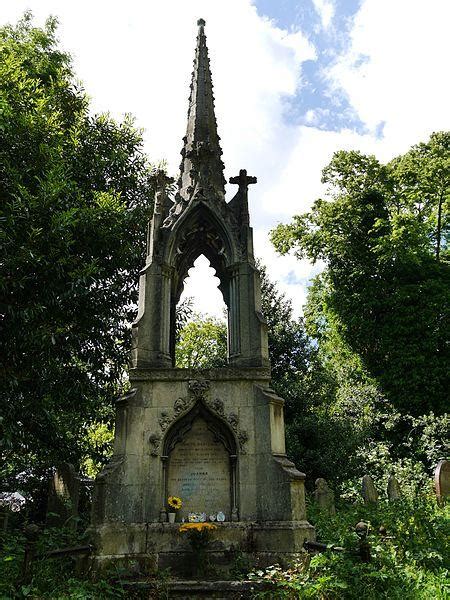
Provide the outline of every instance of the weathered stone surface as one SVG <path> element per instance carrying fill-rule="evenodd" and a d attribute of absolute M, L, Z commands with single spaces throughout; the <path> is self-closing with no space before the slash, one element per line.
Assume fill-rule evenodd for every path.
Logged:
<path fill-rule="evenodd" d="M 189 512 L 199 513 L 204 512 L 208 515 L 221 511 L 225 513 L 227 520 L 231 520 L 231 502 L 230 459 L 225 447 L 208 428 L 207 422 L 199 418 L 194 421 L 192 428 L 174 448 L 169 456 L 168 467 L 168 495 L 180 496 L 183 500 L 183 507 L 179 515 L 186 518 Z"/>
<path fill-rule="evenodd" d="M 322 478 L 318 478 L 315 482 L 315 486 L 314 497 L 319 509 L 324 512 L 326 512 L 331 515 L 335 515 L 334 492 L 328 485 L 327 481 Z"/>
<path fill-rule="evenodd" d="M 450 460 L 441 460 L 436 467 L 435 472 L 435 489 L 438 500 L 441 501 L 450 496 Z"/>
<path fill-rule="evenodd" d="M 248 186 L 257 182 L 243 170 L 233 182 L 240 186 L 234 198 L 226 204 L 223 193 L 223 167 L 213 108 L 212 88 L 203 21 L 198 36 L 187 131 L 184 141 L 182 166 L 174 203 L 170 209 L 168 178 L 159 173 L 154 213 L 149 228 L 146 264 L 140 275 L 138 316 L 133 326 L 132 367 L 130 371 L 131 391 L 117 402 L 114 453 L 109 463 L 97 477 L 94 493 L 91 534 L 97 550 L 96 563 L 141 557 L 142 563 L 176 567 L 189 550 L 176 525 L 167 523 L 167 499 L 169 495 L 181 496 L 184 504 L 180 517 L 185 519 L 189 512 L 213 514 L 223 511 L 227 520 L 217 531 L 212 550 L 221 561 L 232 551 L 240 550 L 276 561 L 280 554 L 292 557 L 303 551 L 304 539 L 314 539 L 314 529 L 306 522 L 304 476 L 285 455 L 284 401 L 269 388 L 270 376 L 266 323 L 261 312 L 260 276 L 254 260 L 252 231 L 248 211 Z M 216 272 L 229 314 L 228 341 L 229 367 L 199 372 L 173 368 L 175 343 L 175 311 L 188 270 L 200 254 L 205 254 Z"/>
<path fill-rule="evenodd" d="M 189 567 L 191 547 L 187 540 L 179 533 L 179 524 L 162 523 L 126 525 L 118 522 L 105 524 L 92 530 L 91 535 L 93 543 L 97 549 L 97 555 L 92 558 L 95 568 L 99 569 L 124 565 L 124 559 L 152 565 L 152 569 L 156 570 L 170 567 L 172 574 L 189 575 Z M 303 545 L 305 540 L 312 542 L 315 538 L 314 528 L 306 521 L 289 522 L 283 521 L 271 522 L 236 522 L 216 523 L 217 527 L 213 534 L 208 550 L 214 564 L 228 571 L 232 565 L 236 552 L 247 558 L 251 565 L 261 567 L 279 562 L 281 558 L 285 560 L 294 560 L 304 552 Z"/>
<path fill-rule="evenodd" d="M 387 489 L 387 493 L 388 499 L 390 502 L 395 501 L 401 498 L 401 490 L 400 485 L 395 476 L 391 475 L 388 481 Z"/>
<path fill-rule="evenodd" d="M 379 496 L 378 492 L 375 487 L 371 477 L 369 475 L 365 475 L 362 479 L 362 495 L 365 503 L 377 503 Z"/>
<path fill-rule="evenodd" d="M 149 590 L 153 594 L 157 596 L 164 590 L 163 594 L 168 594 L 169 599 L 188 600 L 241 600 L 254 597 L 255 593 L 269 591 L 273 588 L 273 583 L 263 580 L 259 581 L 251 580 L 247 581 L 215 580 L 205 580 L 203 581 L 182 579 L 178 580 L 169 579 L 168 581 L 148 581 L 126 582 L 121 583 L 123 589 L 134 592 L 145 591 Z"/>
<path fill-rule="evenodd" d="M 49 526 L 58 526 L 67 525 L 76 528 L 77 523 L 80 488 L 80 480 L 72 464 L 68 463 L 63 463 L 58 467 L 49 483 L 49 489 L 47 503 L 47 510 L 46 521 Z"/>

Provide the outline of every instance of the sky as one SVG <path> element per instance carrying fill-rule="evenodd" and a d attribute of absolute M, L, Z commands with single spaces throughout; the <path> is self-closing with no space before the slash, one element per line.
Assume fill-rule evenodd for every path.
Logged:
<path fill-rule="evenodd" d="M 126 112 L 134 115 L 137 126 L 144 129 L 145 149 L 152 162 L 166 161 L 170 175 L 177 175 L 186 123 L 187 104 L 198 18 L 204 18 L 212 69 L 218 126 L 227 180 L 244 168 L 259 181 L 248 189 L 256 255 L 266 264 L 270 276 L 293 302 L 295 315 L 301 314 L 310 280 L 322 267 L 290 256 L 278 257 L 268 240 L 268 232 L 280 222 L 288 223 L 293 215 L 308 211 L 314 200 L 327 194 L 321 183 L 321 172 L 337 149 L 352 149 L 374 154 L 383 162 L 407 151 L 411 145 L 426 140 L 433 131 L 450 129 L 448 72 L 450 4 L 447 0 L 231 0 L 127 0 L 1 0 L 0 24 L 13 23 L 29 8 L 40 26 L 50 14 L 58 17 L 60 46 L 73 56 L 75 71 L 91 99 L 93 113 L 106 112 L 120 120 Z M 221 316 L 223 303 L 207 259 L 199 258 L 186 283 L 184 295 L 194 296 L 196 310 Z M 233 186 L 227 186 L 227 200 L 234 194 Z"/>

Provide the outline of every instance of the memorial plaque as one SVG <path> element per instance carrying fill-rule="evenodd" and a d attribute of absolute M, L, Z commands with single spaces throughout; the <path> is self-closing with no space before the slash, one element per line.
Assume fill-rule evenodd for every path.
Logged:
<path fill-rule="evenodd" d="M 209 430 L 205 420 L 197 418 L 194 422 L 192 427 L 186 434 L 182 441 L 176 444 L 169 457 L 168 478 L 168 495 L 175 495 L 181 497 L 183 501 L 183 508 L 181 512 L 181 517 L 186 517 L 189 512 L 212 514 L 221 511 L 225 513 L 227 521 L 230 517 L 230 461 L 228 453 L 222 443 L 216 439 L 213 433 Z"/>

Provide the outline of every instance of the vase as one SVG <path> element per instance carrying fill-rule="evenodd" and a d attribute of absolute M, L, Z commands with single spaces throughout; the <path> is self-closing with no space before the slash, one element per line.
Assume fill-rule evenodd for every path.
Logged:
<path fill-rule="evenodd" d="M 169 512 L 168 515 L 168 519 L 169 523 L 175 523 L 176 513 L 174 512 Z"/>

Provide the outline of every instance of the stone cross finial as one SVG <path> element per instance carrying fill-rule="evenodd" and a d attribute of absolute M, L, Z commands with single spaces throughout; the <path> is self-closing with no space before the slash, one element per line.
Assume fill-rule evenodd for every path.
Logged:
<path fill-rule="evenodd" d="M 165 186 L 174 182 L 174 178 L 171 177 L 167 175 L 167 174 L 163 169 L 159 169 L 156 173 L 155 175 L 158 187 L 165 187 Z"/>
<path fill-rule="evenodd" d="M 241 169 L 239 172 L 239 176 L 232 177 L 229 179 L 229 183 L 239 185 L 239 189 L 248 190 L 248 185 L 257 183 L 257 178 L 253 176 L 247 176 L 247 172 L 246 169 Z"/>

